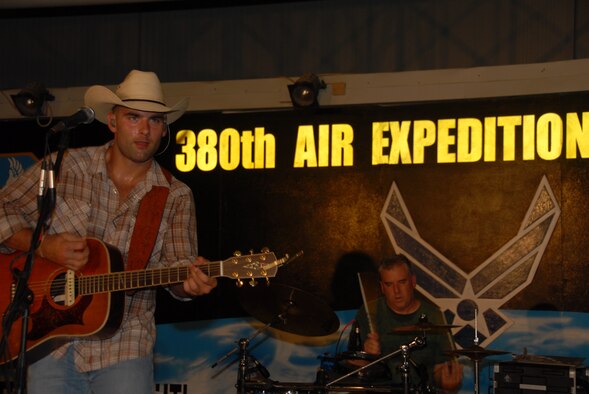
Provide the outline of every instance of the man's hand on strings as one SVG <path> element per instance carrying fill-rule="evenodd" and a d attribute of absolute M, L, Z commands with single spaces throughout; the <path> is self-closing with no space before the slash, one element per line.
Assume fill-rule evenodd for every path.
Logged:
<path fill-rule="evenodd" d="M 80 270 L 88 262 L 89 254 L 86 238 L 72 233 L 58 233 L 44 236 L 37 250 L 38 256 L 49 260 L 66 268 L 76 271 Z"/>
<path fill-rule="evenodd" d="M 208 260 L 200 256 L 199 256 L 192 265 L 189 266 L 189 274 L 186 280 L 180 285 L 172 287 L 172 291 L 179 297 L 194 297 L 210 293 L 217 285 L 217 279 L 213 277 L 210 277 L 203 272 L 199 267 L 201 265 L 207 264 Z"/>

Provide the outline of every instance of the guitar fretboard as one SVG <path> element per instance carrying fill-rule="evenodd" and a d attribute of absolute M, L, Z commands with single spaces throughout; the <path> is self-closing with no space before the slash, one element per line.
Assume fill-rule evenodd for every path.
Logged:
<path fill-rule="evenodd" d="M 86 276 L 81 276 L 77 278 L 77 295 L 87 295 L 107 292 L 122 291 L 179 283 L 185 280 L 189 275 L 189 266 L 177 266 L 144 270 L 128 271 Z M 199 266 L 199 268 L 210 277 L 217 277 L 221 275 L 221 264 L 217 262 Z"/>

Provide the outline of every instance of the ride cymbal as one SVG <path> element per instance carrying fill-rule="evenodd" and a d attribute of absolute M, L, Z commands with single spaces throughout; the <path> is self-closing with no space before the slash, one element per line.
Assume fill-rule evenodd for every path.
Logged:
<path fill-rule="evenodd" d="M 393 333 L 404 334 L 417 334 L 426 332 L 431 333 L 445 333 L 451 329 L 460 326 L 452 325 L 437 325 L 432 323 L 426 322 L 420 322 L 415 325 L 397 327 L 392 330 Z"/>
<path fill-rule="evenodd" d="M 510 352 L 497 350 L 492 350 L 483 348 L 478 345 L 475 345 L 467 348 L 445 352 L 443 354 L 454 356 L 465 356 L 473 360 L 480 360 L 484 358 L 489 356 L 500 355 L 508 354 Z"/>
<path fill-rule="evenodd" d="M 339 319 L 329 305 L 315 295 L 300 289 L 274 282 L 267 286 L 245 287 L 241 288 L 239 294 L 240 302 L 246 312 L 258 320 L 279 330 L 303 336 L 324 336 L 336 332 L 339 328 Z"/>

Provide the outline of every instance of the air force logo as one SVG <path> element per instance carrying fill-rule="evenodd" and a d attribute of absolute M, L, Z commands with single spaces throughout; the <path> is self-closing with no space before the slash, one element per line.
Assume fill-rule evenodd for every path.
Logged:
<path fill-rule="evenodd" d="M 0 154 L 0 188 L 4 186 L 8 182 L 17 177 L 26 169 L 35 163 L 37 160 L 33 154 L 27 153 L 17 153 L 15 154 L 10 154 L 4 155 Z"/>
<path fill-rule="evenodd" d="M 381 218 L 396 252 L 405 254 L 412 261 L 417 276 L 418 290 L 441 308 L 450 324 L 460 326 L 453 332 L 456 343 L 464 348 L 472 345 L 476 333 L 480 344 L 488 345 L 513 323 L 500 311 L 500 307 L 532 282 L 547 245 L 560 215 L 560 209 L 546 178 L 543 177 L 518 232 L 513 238 L 470 273 L 463 271 L 420 237 L 400 193 L 397 185 L 393 182 L 381 214 Z"/>

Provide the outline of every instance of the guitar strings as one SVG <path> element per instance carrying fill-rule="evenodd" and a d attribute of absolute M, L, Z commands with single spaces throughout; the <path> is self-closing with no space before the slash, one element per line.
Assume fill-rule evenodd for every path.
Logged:
<path fill-rule="evenodd" d="M 75 281 L 76 295 L 80 295 L 132 289 L 176 283 L 181 282 L 188 277 L 189 271 L 189 266 L 179 266 L 175 267 L 165 267 L 147 270 L 113 272 L 98 274 L 94 274 L 86 276 L 82 274 L 75 277 Z M 66 287 L 68 280 L 63 272 L 55 277 L 53 281 L 43 280 L 29 282 L 29 287 L 35 294 L 49 290 L 52 294 Z M 220 276 L 220 265 L 209 264 L 198 267 L 210 276 Z"/>
<path fill-rule="evenodd" d="M 44 278 L 43 280 L 29 281 L 29 287 L 34 295 L 48 292 L 52 298 L 64 296 L 68 286 L 73 285 L 75 296 L 94 294 L 107 292 L 128 290 L 182 282 L 188 277 L 190 265 L 178 265 L 180 266 L 164 267 L 144 270 L 108 272 L 87 275 L 74 273 L 73 284 L 67 283 L 72 280 L 67 278 L 66 271 L 61 271 L 52 278 Z M 213 277 L 221 276 L 222 262 L 214 262 L 197 266 L 207 275 Z M 243 278 L 236 273 L 230 275 L 224 275 L 236 279 L 253 279 L 254 276 L 250 273 Z M 260 268 L 255 263 L 250 267 L 255 270 Z M 259 277 L 267 277 L 267 272 L 262 273 Z M 11 266 L 13 265 L 20 255 L 11 262 Z M 264 266 L 261 266 L 264 271 Z"/>

